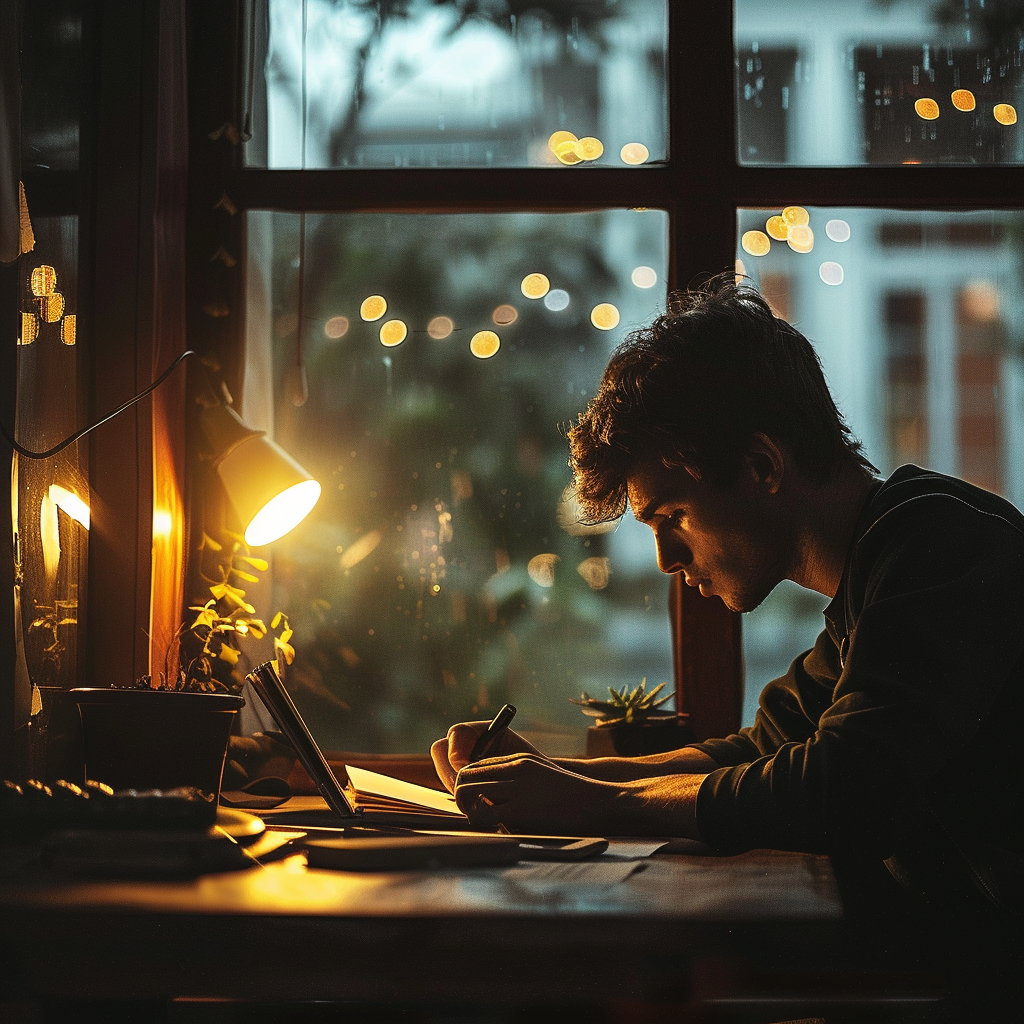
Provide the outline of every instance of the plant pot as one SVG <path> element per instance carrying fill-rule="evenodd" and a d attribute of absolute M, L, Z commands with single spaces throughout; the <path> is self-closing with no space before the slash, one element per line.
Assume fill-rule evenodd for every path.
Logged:
<path fill-rule="evenodd" d="M 588 728 L 587 733 L 586 753 L 588 757 L 617 756 L 625 757 L 664 752 L 677 749 L 695 741 L 695 735 L 689 723 L 688 715 L 673 715 L 637 722 L 612 725 L 595 725 Z"/>
<path fill-rule="evenodd" d="M 78 705 L 82 728 L 85 777 L 105 783 L 114 789 L 157 790 L 194 787 L 218 799 L 230 730 L 234 716 L 245 703 L 239 695 L 110 688 L 75 688 L 69 692 Z"/>

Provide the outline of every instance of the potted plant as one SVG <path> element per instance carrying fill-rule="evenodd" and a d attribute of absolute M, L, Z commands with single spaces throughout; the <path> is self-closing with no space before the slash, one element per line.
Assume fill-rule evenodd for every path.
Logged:
<path fill-rule="evenodd" d="M 579 705 L 585 715 L 599 720 L 588 728 L 586 752 L 588 757 L 607 756 L 631 756 L 668 751 L 682 746 L 694 739 L 686 714 L 657 710 L 674 695 L 657 696 L 666 684 L 662 682 L 652 690 L 646 691 L 646 677 L 630 691 L 625 685 L 619 690 L 609 686 L 609 700 L 601 700 L 590 696 L 584 691 L 579 700 L 570 699 L 572 703 Z"/>
<path fill-rule="evenodd" d="M 211 596 L 204 604 L 190 607 L 196 618 L 182 626 L 168 652 L 164 669 L 157 679 L 145 675 L 128 687 L 79 688 L 71 690 L 81 716 L 85 775 L 118 789 L 171 789 L 189 787 L 203 791 L 214 803 L 219 793 L 230 731 L 235 713 L 245 704 L 240 692 L 245 681 L 236 667 L 241 654 L 239 643 L 247 637 L 260 639 L 275 630 L 274 649 L 282 668 L 294 658 L 287 616 L 278 611 L 268 628 L 249 602 L 241 585 L 259 582 L 258 572 L 267 570 L 267 562 L 250 554 L 241 538 L 234 537 L 229 548 L 205 536 L 201 549 L 218 555 L 214 577 L 204 576 Z M 169 671 L 173 651 L 179 666 Z"/>

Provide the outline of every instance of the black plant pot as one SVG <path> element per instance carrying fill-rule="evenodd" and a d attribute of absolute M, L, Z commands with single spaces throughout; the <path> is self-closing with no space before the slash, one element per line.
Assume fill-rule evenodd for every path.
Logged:
<path fill-rule="evenodd" d="M 641 722 L 625 723 L 610 726 L 596 725 L 588 728 L 586 751 L 588 757 L 615 756 L 634 756 L 672 751 L 696 740 L 687 715 L 673 715 L 669 717 L 648 719 Z"/>
<path fill-rule="evenodd" d="M 218 799 L 229 735 L 234 715 L 245 703 L 238 695 L 109 688 L 75 688 L 69 692 L 77 703 L 82 725 L 85 777 L 102 782 L 117 790 L 128 789 L 143 790 L 194 787 Z"/>

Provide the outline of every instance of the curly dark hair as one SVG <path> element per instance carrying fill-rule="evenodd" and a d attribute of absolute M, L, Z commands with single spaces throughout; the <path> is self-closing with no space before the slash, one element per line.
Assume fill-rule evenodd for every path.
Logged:
<path fill-rule="evenodd" d="M 737 477 L 746 443 L 759 431 L 790 448 L 800 472 L 819 484 L 833 479 L 845 465 L 877 473 L 834 404 L 813 346 L 799 331 L 775 315 L 759 293 L 730 274 L 716 276 L 703 286 L 670 296 L 669 309 L 649 326 L 632 332 L 614 352 L 603 375 L 599 390 L 567 434 L 577 499 L 589 523 L 605 522 L 623 515 L 627 505 L 627 477 L 640 462 L 657 459 L 667 466 L 693 466 L 715 486 L 725 486 Z"/>

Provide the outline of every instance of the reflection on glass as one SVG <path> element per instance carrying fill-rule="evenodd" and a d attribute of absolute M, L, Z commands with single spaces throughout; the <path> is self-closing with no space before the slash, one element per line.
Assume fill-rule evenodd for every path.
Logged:
<path fill-rule="evenodd" d="M 657 570 L 650 530 L 629 518 L 617 527 L 584 528 L 569 494 L 565 427 L 593 395 L 610 352 L 630 328 L 646 323 L 664 309 L 665 291 L 634 287 L 633 269 L 647 266 L 662 282 L 667 276 L 667 219 L 663 212 L 619 210 L 585 214 L 437 215 L 306 215 L 303 333 L 310 394 L 300 409 L 288 400 L 287 382 L 297 330 L 299 216 L 265 212 L 248 214 L 251 272 L 264 278 L 250 290 L 248 352 L 274 365 L 276 438 L 324 484 L 323 497 L 306 522 L 273 547 L 274 603 L 290 616 L 297 655 L 288 686 L 326 744 L 334 749 L 421 752 L 454 721 L 488 717 L 506 700 L 518 707 L 517 727 L 542 736 L 547 749 L 582 752 L 587 721 L 567 699 L 649 679 L 671 680 L 670 633 L 666 612 L 668 579 Z M 383 350 L 380 324 L 359 316 L 366 296 L 386 296 L 389 314 L 408 328 L 402 344 Z M 523 295 L 572 294 L 569 304 L 556 310 Z M 615 330 L 595 327 L 592 310 L 620 318 Z M 323 327 L 342 316 L 348 321 L 345 334 L 330 338 Z"/>
<path fill-rule="evenodd" d="M 798 326 L 815 344 L 835 398 L 856 435 L 865 443 L 868 457 L 886 476 L 902 464 L 913 463 L 958 476 L 1003 494 L 1024 508 L 1024 306 L 1019 295 L 1024 256 L 1024 214 L 1013 212 L 938 213 L 872 209 L 809 209 L 809 226 L 819 231 L 813 252 L 806 254 L 775 244 L 767 255 L 756 259 L 743 251 L 745 271 L 778 313 Z M 765 682 L 787 670 L 777 654 L 809 648 L 820 627 L 824 600 L 795 586 L 779 588 L 759 610 L 743 618 L 748 700 L 754 700 Z M 780 211 L 738 210 L 737 241 Z M 747 706 L 745 718 L 751 721 L 756 707 Z"/>
<path fill-rule="evenodd" d="M 484 4 L 471 0 L 406 0 L 402 3 L 363 0 L 269 0 L 269 35 L 265 57 L 266 115 L 245 151 L 249 165 L 276 167 L 512 167 L 638 163 L 667 158 L 666 52 L 667 0 L 540 0 L 535 4 Z M 637 149 L 618 159 L 625 145 L 639 146 L 646 155 L 636 160 Z"/>
<path fill-rule="evenodd" d="M 1024 99 L 1024 6 L 1014 0 L 852 0 L 830 7 L 825 18 L 819 0 L 735 0 L 735 28 L 738 158 L 741 163 L 833 166 L 871 164 L 1018 164 L 1024 161 L 1024 130 L 1016 121 Z"/>

